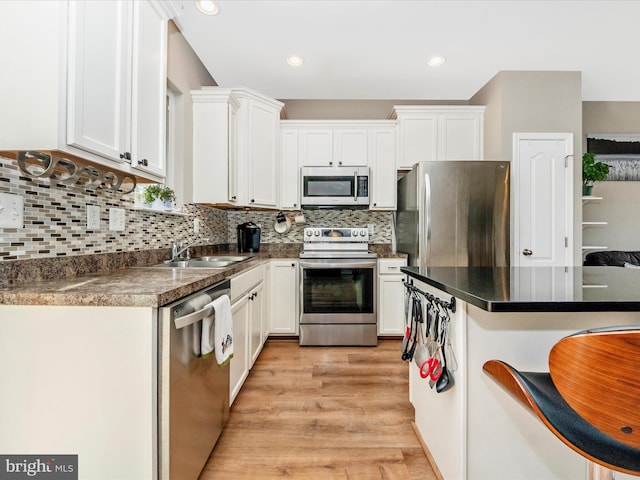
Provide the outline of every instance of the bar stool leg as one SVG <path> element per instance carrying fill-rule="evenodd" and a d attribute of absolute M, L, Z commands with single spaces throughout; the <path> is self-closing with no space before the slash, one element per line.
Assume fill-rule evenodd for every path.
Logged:
<path fill-rule="evenodd" d="M 615 472 L 605 467 L 590 461 L 588 463 L 588 480 L 615 480 Z"/>

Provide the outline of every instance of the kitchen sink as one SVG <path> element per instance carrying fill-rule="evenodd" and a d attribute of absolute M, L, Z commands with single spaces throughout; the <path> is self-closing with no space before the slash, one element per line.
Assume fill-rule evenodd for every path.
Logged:
<path fill-rule="evenodd" d="M 209 262 L 213 261 L 230 262 L 235 263 L 250 259 L 253 256 L 205 256 L 201 257 L 195 257 L 190 260 L 197 261 L 205 261 Z"/>
<path fill-rule="evenodd" d="M 166 261 L 159 264 L 150 265 L 147 267 L 183 268 L 224 268 L 229 266 L 252 258 L 251 256 L 206 256 L 202 257 L 196 257 L 188 260 Z"/>

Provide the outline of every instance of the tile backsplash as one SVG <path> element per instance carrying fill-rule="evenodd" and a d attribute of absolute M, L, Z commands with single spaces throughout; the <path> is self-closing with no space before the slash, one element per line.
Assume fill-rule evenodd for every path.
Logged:
<path fill-rule="evenodd" d="M 236 244 L 236 225 L 252 220 L 262 227 L 261 243 L 301 243 L 303 226 L 349 226 L 366 227 L 369 223 L 375 226 L 371 243 L 391 243 L 391 218 L 389 212 L 371 212 L 364 210 L 304 210 L 306 223 L 302 225 L 293 224 L 288 233 L 280 234 L 274 230 L 276 211 L 229 211 L 193 204 L 183 206 L 186 215 L 178 215 L 134 209 L 134 193 L 123 195 L 80 185 L 64 185 L 53 180 L 33 179 L 22 176 L 14 160 L 0 157 L 0 192 L 21 195 L 24 199 L 24 229 L 0 228 L 0 260 L 15 260 L 168 248 L 174 240 L 187 242 L 206 237 L 211 244 Z M 125 210 L 125 231 L 109 231 L 109 208 L 121 208 Z M 86 220 L 86 204 L 100 207 L 100 229 L 88 231 Z M 199 233 L 194 233 L 194 219 L 199 218 Z"/>

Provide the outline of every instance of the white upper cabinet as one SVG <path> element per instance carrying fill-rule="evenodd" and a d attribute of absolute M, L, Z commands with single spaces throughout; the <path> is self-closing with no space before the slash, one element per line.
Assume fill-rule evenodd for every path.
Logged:
<path fill-rule="evenodd" d="M 226 89 L 218 87 L 204 87 L 200 90 L 192 91 L 193 107 L 193 160 L 194 164 L 193 183 L 193 201 L 199 203 L 277 208 L 279 199 L 280 169 L 279 136 L 281 103 L 245 88 Z"/>
<path fill-rule="evenodd" d="M 335 153 L 334 158 L 338 166 L 366 166 L 369 164 L 368 157 L 368 132 L 366 128 L 337 128 L 334 130 L 335 144 Z"/>
<path fill-rule="evenodd" d="M 279 140 L 280 114 L 283 104 L 275 100 L 248 89 L 233 89 L 233 94 L 238 98 L 240 105 L 237 137 L 238 143 L 238 171 L 239 177 L 238 188 L 241 204 L 251 206 L 276 208 L 278 203 L 279 169 Z"/>
<path fill-rule="evenodd" d="M 133 37 L 132 114 L 131 143 L 132 165 L 136 168 L 160 176 L 166 176 L 166 120 L 167 103 L 166 96 L 167 74 L 167 13 L 160 8 L 160 2 L 145 2 L 135 1 L 133 13 Z"/>
<path fill-rule="evenodd" d="M 355 122 L 327 121 L 286 121 L 282 124 L 293 126 L 300 131 L 300 166 L 368 166 L 368 128 Z"/>
<path fill-rule="evenodd" d="M 197 203 L 223 204 L 238 205 L 237 127 L 239 102 L 232 95 L 231 89 L 225 89 L 217 87 L 209 87 L 191 92 L 193 105 L 193 195 L 192 202 Z"/>
<path fill-rule="evenodd" d="M 447 160 L 483 160 L 483 143 L 484 113 L 485 107 L 481 106 L 396 106 L 392 116 L 398 120 L 398 128 L 397 169 L 409 169 L 416 163 L 422 161 Z"/>
<path fill-rule="evenodd" d="M 369 153 L 370 175 L 370 210 L 396 210 L 396 164 L 395 160 L 396 144 L 396 136 L 397 130 L 395 124 L 387 127 L 372 127 L 369 131 Z"/>
<path fill-rule="evenodd" d="M 34 150 L 58 152 L 61 156 L 75 157 L 156 181 L 164 181 L 165 170 L 166 77 L 167 21 L 180 13 L 172 1 L 100 1 L 87 2 L 43 2 L 37 9 L 21 2 L 0 2 L 0 15 L 11 19 L 8 36 L 21 39 L 12 46 L 12 71 L 26 73 L 15 77 L 7 87 L 12 93 L 0 122 L 0 128 L 3 132 L 0 151 Z M 25 24 L 46 26 L 47 35 L 22 35 L 21 30 Z M 27 72 L 46 71 L 46 80 Z M 23 80 L 29 76 L 40 78 L 38 85 Z"/>
<path fill-rule="evenodd" d="M 119 162 L 122 155 L 129 150 L 129 130 L 128 119 L 131 113 L 127 103 L 131 75 L 132 11 L 131 5 L 123 2 L 96 1 L 92 2 L 69 2 L 67 129 L 67 144 Z"/>
<path fill-rule="evenodd" d="M 331 128 L 319 128 L 311 126 L 300 128 L 300 140 L 301 144 L 300 153 L 301 156 L 300 161 L 301 166 L 333 166 L 333 133 Z"/>
<path fill-rule="evenodd" d="M 393 120 L 350 121 L 338 120 L 285 120 L 281 122 L 281 186 L 279 209 L 299 209 L 299 200 L 301 177 L 300 168 L 307 166 L 349 167 L 354 166 L 370 166 L 370 210 L 394 210 L 396 206 L 396 150 L 397 122 Z"/>
<path fill-rule="evenodd" d="M 285 210 L 300 210 L 299 190 L 300 180 L 300 170 L 298 161 L 299 153 L 299 131 L 296 129 L 291 129 L 283 126 L 280 131 L 280 155 L 281 159 L 280 170 L 280 188 L 279 193 L 280 197 L 279 208 Z"/>

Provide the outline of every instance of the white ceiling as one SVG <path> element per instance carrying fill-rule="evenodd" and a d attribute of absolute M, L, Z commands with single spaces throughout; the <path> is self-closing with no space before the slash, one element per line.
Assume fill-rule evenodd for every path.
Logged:
<path fill-rule="evenodd" d="M 218 0 L 219 15 L 206 16 L 197 11 L 192 0 L 185 0 L 178 22 L 185 37 L 220 86 L 246 86 L 277 99 L 369 99 L 468 100 L 499 71 L 518 70 L 582 71 L 583 101 L 640 101 L 640 1 L 598 0 L 536 0 L 465 0 Z M 439 68 L 426 67 L 426 61 L 435 54 L 446 57 L 446 63 Z M 285 60 L 291 54 L 301 55 L 305 61 L 301 68 L 290 67 Z"/>

